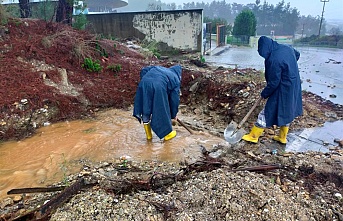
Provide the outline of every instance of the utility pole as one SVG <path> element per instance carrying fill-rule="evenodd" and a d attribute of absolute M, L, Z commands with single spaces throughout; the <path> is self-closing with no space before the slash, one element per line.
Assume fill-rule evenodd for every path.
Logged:
<path fill-rule="evenodd" d="M 330 1 L 328 0 L 321 0 L 319 1 L 323 2 L 323 8 L 321 18 L 319 30 L 318 39 L 320 36 L 321 30 L 323 18 L 324 11 L 325 7 L 325 3 Z"/>

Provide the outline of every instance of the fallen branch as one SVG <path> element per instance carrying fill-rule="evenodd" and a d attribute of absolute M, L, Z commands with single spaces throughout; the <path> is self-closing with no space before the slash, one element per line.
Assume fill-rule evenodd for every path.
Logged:
<path fill-rule="evenodd" d="M 12 189 L 6 193 L 9 195 L 14 194 L 32 193 L 50 192 L 53 192 L 60 191 L 66 188 L 65 186 L 61 186 L 57 187 L 42 187 L 26 188 Z"/>
<path fill-rule="evenodd" d="M 141 190 L 145 191 L 150 190 L 155 190 L 167 186 L 171 185 L 178 181 L 185 180 L 187 179 L 187 176 L 193 172 L 211 171 L 221 167 L 225 163 L 221 160 L 217 159 L 211 157 L 207 155 L 204 160 L 200 161 L 196 161 L 195 163 L 189 165 L 184 168 L 173 174 L 169 174 L 155 173 L 146 180 L 137 179 L 123 180 L 106 180 L 110 182 L 108 182 L 103 184 L 102 188 L 109 192 L 116 194 L 125 194 L 129 193 L 133 191 Z"/>
<path fill-rule="evenodd" d="M 83 178 L 79 179 L 75 183 L 70 186 L 66 188 L 59 194 L 52 198 L 49 202 L 38 208 L 22 216 L 12 219 L 15 221 L 24 220 L 28 221 L 35 220 L 46 221 L 50 219 L 51 213 L 55 210 L 61 205 L 67 201 L 74 195 L 80 191 L 80 190 L 86 186 Z"/>
<path fill-rule="evenodd" d="M 285 168 L 281 165 L 276 164 L 272 165 L 261 165 L 257 166 L 249 167 L 242 168 L 232 169 L 232 171 L 244 171 L 257 172 L 273 170 L 277 169 L 281 169 Z"/>

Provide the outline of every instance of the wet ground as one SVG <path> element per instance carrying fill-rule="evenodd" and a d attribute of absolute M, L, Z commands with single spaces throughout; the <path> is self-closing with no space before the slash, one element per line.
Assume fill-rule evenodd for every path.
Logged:
<path fill-rule="evenodd" d="M 299 61 L 298 61 L 301 78 L 303 82 L 302 87 L 303 90 L 309 91 L 322 97 L 327 100 L 329 100 L 336 104 L 343 104 L 343 77 L 342 73 L 343 67 L 343 49 L 314 48 L 304 47 L 298 47 L 296 48 L 301 54 Z M 216 66 L 231 67 L 246 68 L 250 67 L 259 70 L 264 70 L 264 59 L 258 55 L 257 48 L 239 47 L 232 47 L 226 46 L 217 48 L 212 51 L 212 55 L 208 56 L 205 56 L 205 60 L 211 64 Z"/>
<path fill-rule="evenodd" d="M 313 128 L 307 128 L 303 130 L 293 132 L 288 135 L 288 143 L 284 151 L 291 152 L 296 152 L 317 151 L 327 153 L 334 149 L 338 145 L 334 141 L 339 138 L 343 139 L 342 131 L 343 125 L 343 121 L 338 121 L 334 122 L 326 122 L 323 127 Z"/>
<path fill-rule="evenodd" d="M 343 67 L 343 49 L 310 48 L 297 48 L 301 53 L 301 58 L 299 61 L 299 66 L 301 78 L 303 82 L 302 86 L 303 90 L 309 91 L 322 97 L 327 100 L 329 100 L 336 104 L 343 104 L 343 77 L 342 73 Z"/>

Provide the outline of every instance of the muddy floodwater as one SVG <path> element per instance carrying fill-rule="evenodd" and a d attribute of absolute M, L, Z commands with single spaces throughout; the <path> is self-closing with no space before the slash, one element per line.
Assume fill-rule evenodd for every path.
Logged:
<path fill-rule="evenodd" d="M 54 124 L 41 128 L 35 136 L 18 142 L 5 142 L 0 144 L 0 199 L 5 197 L 8 190 L 15 188 L 46 186 L 56 181 L 60 181 L 70 173 L 77 172 L 88 161 L 105 162 L 116 162 L 122 155 L 136 161 L 145 160 L 161 160 L 171 162 L 196 159 L 201 155 L 200 146 L 208 148 L 226 141 L 218 137 L 202 132 L 195 132 L 192 136 L 187 130 L 180 126 L 175 126 L 177 133 L 177 137 L 167 142 L 163 142 L 154 134 L 152 141 L 148 142 L 145 137 L 145 133 L 143 127 L 136 119 L 131 116 L 132 111 L 114 110 L 110 110 L 105 112 L 101 112 L 96 120 L 84 120 L 65 122 Z M 182 120 L 182 115 L 178 117 Z"/>

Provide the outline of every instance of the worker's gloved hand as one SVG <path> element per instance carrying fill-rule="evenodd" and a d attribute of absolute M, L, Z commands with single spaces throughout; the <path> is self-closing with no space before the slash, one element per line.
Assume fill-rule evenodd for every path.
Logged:
<path fill-rule="evenodd" d="M 177 125 L 177 116 L 173 119 L 171 119 L 172 123 L 173 126 Z"/>

